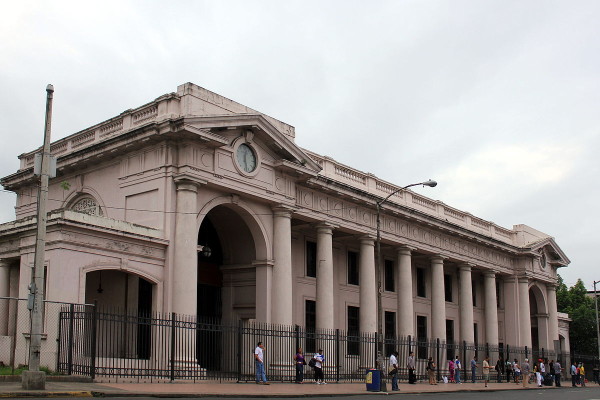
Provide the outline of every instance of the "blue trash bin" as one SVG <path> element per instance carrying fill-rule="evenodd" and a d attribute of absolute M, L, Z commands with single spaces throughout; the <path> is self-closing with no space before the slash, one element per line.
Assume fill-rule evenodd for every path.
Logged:
<path fill-rule="evenodd" d="M 374 392 L 381 392 L 381 371 L 374 369 L 367 369 L 366 374 L 365 380 L 366 384 L 366 390 Z"/>

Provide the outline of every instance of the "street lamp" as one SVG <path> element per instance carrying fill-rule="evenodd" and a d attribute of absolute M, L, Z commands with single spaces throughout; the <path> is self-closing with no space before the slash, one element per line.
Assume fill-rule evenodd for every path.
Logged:
<path fill-rule="evenodd" d="M 376 241 L 377 263 L 377 268 L 376 272 L 377 276 L 378 291 L 377 296 L 377 362 L 379 370 L 383 371 L 383 321 L 382 296 L 383 289 L 382 284 L 382 271 L 381 236 L 380 221 L 381 207 L 390 197 L 399 192 L 408 188 L 421 185 L 426 186 L 433 187 L 437 186 L 437 182 L 430 179 L 430 180 L 423 182 L 411 184 L 400 188 L 392 192 L 386 197 L 383 200 L 377 201 L 376 206 L 377 213 L 376 226 L 377 232 Z M 383 382 L 383 372 L 381 374 L 382 380 Z"/>

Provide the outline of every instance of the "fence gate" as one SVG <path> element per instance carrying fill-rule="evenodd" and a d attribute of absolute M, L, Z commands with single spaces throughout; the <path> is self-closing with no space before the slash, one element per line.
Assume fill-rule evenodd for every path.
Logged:
<path fill-rule="evenodd" d="M 65 374 L 72 375 L 71 374 L 89 376 L 95 379 L 95 338 L 96 334 L 94 312 L 95 314 L 95 307 L 87 305 L 75 304 L 63 305 L 59 313 L 58 336 L 57 340 L 58 344 L 57 371 Z"/>

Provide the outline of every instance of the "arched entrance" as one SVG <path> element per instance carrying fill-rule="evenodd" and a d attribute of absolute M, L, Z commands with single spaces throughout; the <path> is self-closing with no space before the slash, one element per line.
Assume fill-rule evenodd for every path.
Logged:
<path fill-rule="evenodd" d="M 548 313 L 544 294 L 538 286 L 534 284 L 530 287 L 529 294 L 529 300 L 531 320 L 531 331 L 532 349 L 534 352 L 538 352 L 542 349 L 549 350 L 548 335 Z"/>
<path fill-rule="evenodd" d="M 151 316 L 153 304 L 153 283 L 133 273 L 128 273 L 118 269 L 92 270 L 86 274 L 85 303 L 89 304 L 96 303 L 98 312 L 108 312 L 128 316 L 132 322 L 115 332 L 103 319 L 98 319 L 97 339 L 98 343 L 110 343 L 111 345 L 98 346 L 98 357 L 113 357 L 146 359 L 150 357 L 152 339 L 151 334 L 151 328 L 146 319 Z"/>

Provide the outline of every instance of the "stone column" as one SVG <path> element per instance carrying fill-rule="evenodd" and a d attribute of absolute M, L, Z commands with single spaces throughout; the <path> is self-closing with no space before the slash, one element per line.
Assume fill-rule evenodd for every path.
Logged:
<path fill-rule="evenodd" d="M 445 301 L 444 278 L 444 268 L 443 263 L 444 257 L 437 255 L 431 258 L 431 280 L 432 284 L 431 297 L 431 310 L 432 324 L 431 339 L 435 340 L 435 339 L 439 338 L 441 342 L 445 342 L 446 338 L 446 318 Z"/>
<path fill-rule="evenodd" d="M 518 301 L 519 323 L 519 333 L 520 341 L 519 345 L 522 347 L 527 346 L 530 350 L 532 345 L 531 334 L 531 321 L 529 297 L 529 281 L 527 277 L 520 277 L 518 280 Z"/>
<path fill-rule="evenodd" d="M 397 249 L 397 272 L 398 304 L 398 322 L 399 326 L 398 333 L 399 336 L 415 336 L 414 323 L 413 292 L 412 266 L 411 259 L 411 253 L 412 249 L 406 246 Z"/>
<path fill-rule="evenodd" d="M 333 226 L 327 223 L 323 223 L 316 226 L 317 232 L 317 252 L 316 256 L 317 260 L 316 303 L 316 329 L 334 329 L 334 292 L 333 253 L 332 240 Z"/>
<path fill-rule="evenodd" d="M 10 265 L 8 262 L 0 260 L 0 297 L 10 297 Z M 8 335 L 9 309 L 10 300 L 3 299 L 5 300 L 0 299 L 0 336 L 4 336 Z"/>
<path fill-rule="evenodd" d="M 485 318 L 486 337 L 486 341 L 490 346 L 495 347 L 498 345 L 498 316 L 497 307 L 496 284 L 496 276 L 494 271 L 487 271 L 483 273 L 484 277 Z"/>
<path fill-rule="evenodd" d="M 361 332 L 369 333 L 373 333 L 377 331 L 377 296 L 374 249 L 374 238 L 368 236 L 361 238 L 360 243 L 359 275 L 360 293 L 360 306 L 359 315 Z"/>
<path fill-rule="evenodd" d="M 273 278 L 273 285 L 272 322 L 277 324 L 292 325 L 293 321 L 293 289 L 292 268 L 291 245 L 291 218 L 293 210 L 291 208 L 283 206 L 278 206 L 273 208 L 274 213 L 273 232 L 273 255 L 274 259 Z"/>
<path fill-rule="evenodd" d="M 474 325 L 473 308 L 472 285 L 472 266 L 469 264 L 461 264 L 459 267 L 459 279 L 460 288 L 459 292 L 460 312 L 460 339 L 470 344 L 474 342 Z"/>
<path fill-rule="evenodd" d="M 558 321 L 557 303 L 556 294 L 556 284 L 547 284 L 546 287 L 547 291 L 548 313 L 548 331 L 549 341 L 548 345 L 549 349 L 554 349 L 554 341 L 559 340 Z"/>
<path fill-rule="evenodd" d="M 262 260 L 264 261 L 257 261 L 253 262 L 255 269 L 255 274 L 256 286 L 255 293 L 256 297 L 255 306 L 255 317 L 258 322 L 270 323 L 272 318 L 272 298 L 273 276 L 273 261 Z"/>
<path fill-rule="evenodd" d="M 172 305 L 172 311 L 176 313 L 195 317 L 197 313 L 197 250 L 198 232 L 196 216 L 197 211 L 197 194 L 200 183 L 184 178 L 176 178 L 176 222 L 173 249 L 174 253 L 173 282 L 171 289 Z"/>

